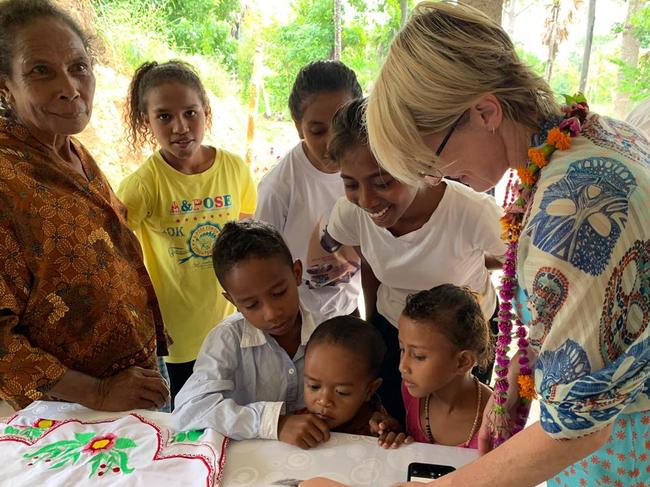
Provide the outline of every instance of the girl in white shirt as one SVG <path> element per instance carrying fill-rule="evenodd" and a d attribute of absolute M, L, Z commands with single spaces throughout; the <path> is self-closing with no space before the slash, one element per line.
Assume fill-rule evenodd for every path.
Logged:
<path fill-rule="evenodd" d="M 418 188 L 401 183 L 379 167 L 368 146 L 364 122 L 365 100 L 358 99 L 348 104 L 337 113 L 332 122 L 329 155 L 340 166 L 346 197 L 338 200 L 331 214 L 324 243 L 331 247 L 331 241 L 356 247 L 362 259 L 363 286 L 367 318 L 383 333 L 388 349 L 382 373 L 383 382 L 379 392 L 387 410 L 394 417 L 403 420 L 404 412 L 400 398 L 399 349 L 397 335 L 397 321 L 409 294 L 447 283 L 468 287 L 477 293 L 483 313 L 487 319 L 495 314 L 497 302 L 495 291 L 491 283 L 489 269 L 500 267 L 498 259 L 505 251 L 499 223 L 501 211 L 491 196 L 478 193 L 459 183 L 445 180 L 443 184 Z M 491 374 L 491 366 L 480 378 L 487 383 Z"/>
<path fill-rule="evenodd" d="M 352 248 L 344 246 L 331 253 L 324 251 L 319 243 L 331 211 L 337 199 L 344 195 L 338 168 L 327 156 L 327 144 L 331 119 L 343 104 L 362 95 L 361 88 L 353 71 L 339 61 L 315 61 L 302 68 L 296 78 L 289 100 L 289 106 L 300 140 L 262 180 L 258 188 L 258 206 L 254 218 L 272 224 L 284 237 L 294 257 L 303 263 L 303 277 L 300 289 L 303 305 L 323 320 L 336 316 L 353 313 L 357 308 L 361 285 L 359 273 L 359 257 Z"/>

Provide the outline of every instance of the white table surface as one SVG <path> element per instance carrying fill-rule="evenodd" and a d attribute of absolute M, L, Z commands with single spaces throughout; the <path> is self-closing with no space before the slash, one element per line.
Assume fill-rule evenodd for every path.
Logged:
<path fill-rule="evenodd" d="M 393 450 L 385 450 L 378 447 L 375 438 L 335 433 L 328 442 L 316 448 L 305 451 L 291 445 L 271 440 L 232 441 L 226 451 L 226 461 L 221 485 L 225 487 L 269 487 L 278 481 L 288 479 L 302 480 L 316 476 L 326 476 L 354 487 L 371 486 L 376 487 L 389 486 L 393 483 L 406 480 L 406 474 L 409 463 L 416 462 L 447 464 L 458 467 L 471 461 L 477 457 L 476 450 L 416 443 Z M 100 417 L 113 418 L 120 413 L 98 413 L 75 404 L 37 401 L 22 411 L 20 415 L 37 418 L 59 419 L 74 418 L 84 420 L 96 419 Z M 147 411 L 137 411 L 164 426 L 169 426 L 169 414 Z M 0 402 L 0 418 L 14 414 L 9 406 Z"/>

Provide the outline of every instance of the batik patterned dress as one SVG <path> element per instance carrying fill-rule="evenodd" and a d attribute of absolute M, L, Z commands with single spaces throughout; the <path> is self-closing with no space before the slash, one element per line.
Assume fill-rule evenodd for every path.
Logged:
<path fill-rule="evenodd" d="M 23 126 L 0 120 L 0 399 L 8 400 L 15 409 L 26 407 L 32 401 L 47 398 L 48 392 L 70 368 L 98 378 L 108 377 L 134 365 L 156 369 L 156 354 L 166 355 L 166 342 L 158 305 L 151 282 L 143 264 L 139 243 L 126 224 L 125 212 L 96 163 L 80 143 L 72 139 L 73 148 L 81 161 L 86 177 L 76 173 L 50 149 L 32 137 Z"/>

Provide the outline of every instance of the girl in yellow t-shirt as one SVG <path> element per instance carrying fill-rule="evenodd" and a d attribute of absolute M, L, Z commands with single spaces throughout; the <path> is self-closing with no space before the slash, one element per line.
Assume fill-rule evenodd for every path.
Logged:
<path fill-rule="evenodd" d="M 210 125 L 211 114 L 209 101 L 201 81 L 191 66 L 180 61 L 173 60 L 162 64 L 154 62 L 144 63 L 136 71 L 130 85 L 127 103 L 127 119 L 130 141 L 134 149 L 141 148 L 147 141 L 160 146 L 138 170 L 125 179 L 118 190 L 118 195 L 128 209 L 128 222 L 140 240 L 146 265 L 156 290 L 165 324 L 173 340 L 166 361 L 169 373 L 172 400 L 190 375 L 203 340 L 210 330 L 236 309 L 224 298 L 212 271 L 211 252 L 214 241 L 225 223 L 253 215 L 256 204 L 256 188 L 249 169 L 238 156 L 202 143 L 206 128 Z"/>

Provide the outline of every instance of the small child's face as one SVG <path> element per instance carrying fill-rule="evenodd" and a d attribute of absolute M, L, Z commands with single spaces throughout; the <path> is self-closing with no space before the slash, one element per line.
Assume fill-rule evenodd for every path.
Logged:
<path fill-rule="evenodd" d="M 281 257 L 258 258 L 254 257 L 239 262 L 229 271 L 224 280 L 225 297 L 230 300 L 253 326 L 274 336 L 282 336 L 294 330 L 297 325 L 299 312 L 299 305 L 298 286 L 301 282 L 302 270 L 301 263 L 297 261 L 291 266 Z"/>
<path fill-rule="evenodd" d="M 403 315 L 399 319 L 399 341 L 401 353 L 399 368 L 403 381 L 409 392 L 414 397 L 422 398 L 443 388 L 461 373 L 465 373 L 462 361 L 458 351 L 444 334 L 438 331 L 435 326 L 428 323 L 419 323 Z"/>
<path fill-rule="evenodd" d="M 304 378 L 304 391 L 305 405 L 310 412 L 318 416 L 327 423 L 328 427 L 332 430 L 352 420 L 365 402 L 371 398 L 381 383 L 381 379 L 373 379 L 369 373 L 368 366 L 355 354 L 346 348 L 331 343 L 317 343 L 309 347 L 305 357 Z"/>
<path fill-rule="evenodd" d="M 146 94 L 147 111 L 146 116 L 147 123 L 166 158 L 171 158 L 178 162 L 190 160 L 200 150 L 206 127 L 206 113 L 199 95 L 196 90 L 181 83 L 175 82 L 170 82 L 150 88 Z"/>
<path fill-rule="evenodd" d="M 346 196 L 349 201 L 366 211 L 375 224 L 384 228 L 390 228 L 396 224 L 412 204 L 417 193 L 417 189 L 408 185 L 401 183 L 384 170 L 380 168 L 367 145 L 356 145 L 345 152 L 339 163 L 341 168 L 341 178 L 343 179 Z"/>
<path fill-rule="evenodd" d="M 329 139 L 330 122 L 339 108 L 353 99 L 352 94 L 347 90 L 321 92 L 311 95 L 303 103 L 305 104 L 301 120 L 293 120 L 300 137 L 306 145 L 308 158 L 318 170 L 327 170 L 333 166 L 327 155 L 327 147 Z"/>

